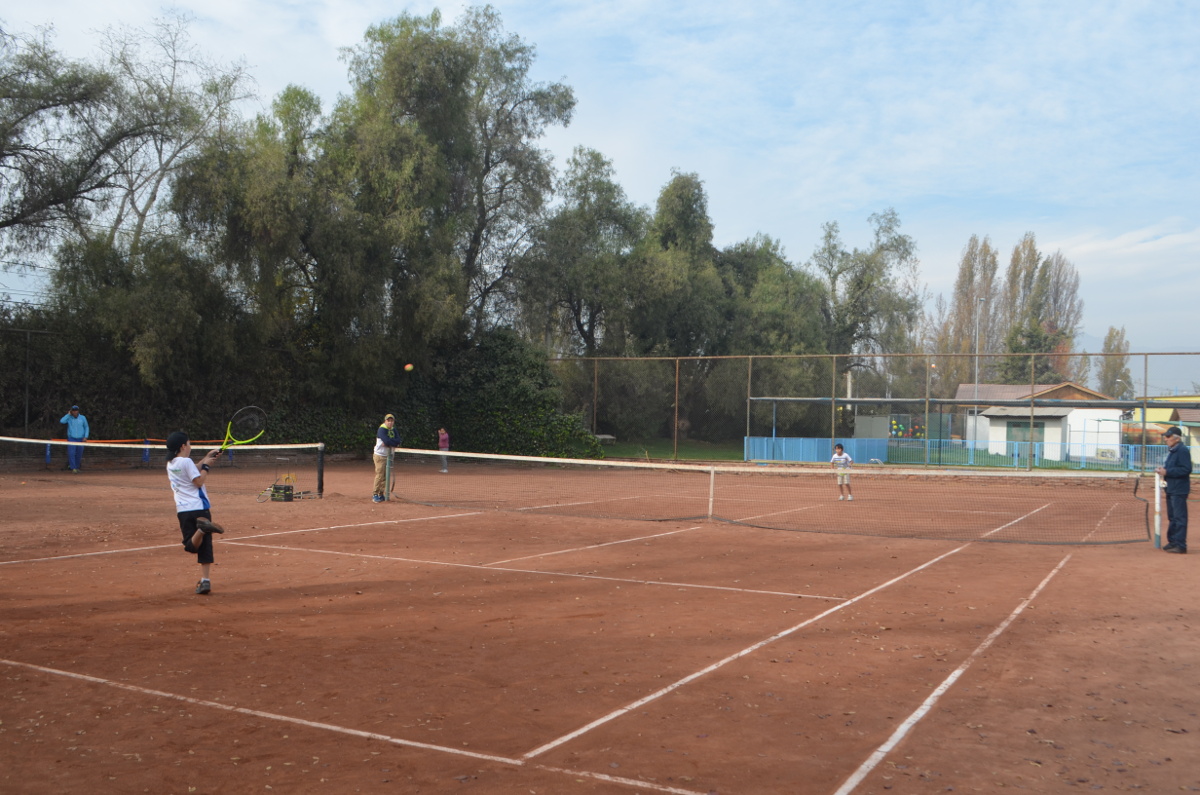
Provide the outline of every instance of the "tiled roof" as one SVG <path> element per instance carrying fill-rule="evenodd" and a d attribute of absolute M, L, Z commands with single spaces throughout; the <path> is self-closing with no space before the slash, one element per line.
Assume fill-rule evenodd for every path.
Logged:
<path fill-rule="evenodd" d="M 1030 409 L 1023 407 L 993 407 L 983 411 L 982 415 L 988 417 L 1023 417 L 1028 418 L 1031 414 Z M 1032 410 L 1032 415 L 1036 417 L 1061 418 L 1071 414 L 1073 409 L 1036 407 Z"/>
<path fill-rule="evenodd" d="M 976 393 L 976 384 L 972 383 L 958 384 L 955 398 L 962 400 L 975 400 L 977 395 L 980 402 L 1007 400 L 1023 400 L 1031 397 L 1031 389 L 1029 385 L 990 384 L 978 384 L 978 393 Z M 1071 382 L 1064 382 L 1056 384 L 1040 384 L 1033 387 L 1033 397 L 1049 395 L 1059 390 L 1081 393 L 1085 396 L 1093 396 L 1097 399 L 1110 399 L 1108 396 L 1087 387 Z"/>
<path fill-rule="evenodd" d="M 955 397 L 959 399 L 974 399 L 977 394 L 980 401 L 991 400 L 1017 400 L 1030 397 L 1031 392 L 1030 385 L 988 384 L 978 384 L 978 394 L 976 390 L 976 385 L 972 383 L 968 384 L 959 384 Z M 1065 384 L 1056 384 L 1052 385 L 1037 385 L 1035 394 L 1042 393 L 1062 386 Z"/>

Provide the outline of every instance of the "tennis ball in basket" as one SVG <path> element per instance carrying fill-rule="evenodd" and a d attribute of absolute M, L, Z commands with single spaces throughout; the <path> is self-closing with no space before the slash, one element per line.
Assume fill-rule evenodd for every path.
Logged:
<path fill-rule="evenodd" d="M 411 372 L 414 368 L 413 364 L 409 363 L 404 366 L 404 370 L 407 372 Z"/>

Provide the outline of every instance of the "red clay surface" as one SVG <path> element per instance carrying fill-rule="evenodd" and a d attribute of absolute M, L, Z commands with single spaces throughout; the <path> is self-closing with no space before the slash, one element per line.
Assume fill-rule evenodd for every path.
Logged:
<path fill-rule="evenodd" d="M 605 520 L 369 502 L 371 465 L 362 461 L 329 466 L 325 499 L 259 504 L 251 491 L 222 492 L 219 471 L 211 483 L 215 518 L 222 523 L 210 597 L 193 595 L 198 568 L 182 549 L 164 472 L 88 473 L 0 474 L 0 792 L 92 792 L 719 793 L 819 793 L 1200 791 L 1200 704 L 1195 697 L 1200 649 L 1193 618 L 1197 559 L 1163 554 L 1148 543 L 1092 547 L 969 543 L 766 530 L 720 523 Z M 829 505 L 830 528 L 843 528 L 869 500 Z M 465 474 L 421 473 L 446 485 Z"/>

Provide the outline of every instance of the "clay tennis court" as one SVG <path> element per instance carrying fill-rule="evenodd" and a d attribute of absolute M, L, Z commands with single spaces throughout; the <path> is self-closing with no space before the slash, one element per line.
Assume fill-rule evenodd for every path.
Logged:
<path fill-rule="evenodd" d="M 920 511 L 856 484 L 855 503 L 838 503 L 832 485 L 820 513 L 830 532 L 802 532 L 709 521 L 645 521 L 395 502 L 370 503 L 371 464 L 339 461 L 325 470 L 325 499 L 259 503 L 253 490 L 210 486 L 215 516 L 228 530 L 218 541 L 211 596 L 193 595 L 197 567 L 179 546 L 173 503 L 162 471 L 92 472 L 0 473 L 0 790 L 7 792 L 121 792 L 854 793 L 1138 790 L 1151 792 L 1200 791 L 1193 560 L 1160 553 L 1149 543 L 1065 546 L 858 535 L 855 516 Z M 452 465 L 448 476 L 431 467 L 402 471 L 397 490 L 471 489 L 469 468 Z M 793 510 L 777 495 L 720 512 Z M 634 480 L 615 495 L 636 497 Z"/>

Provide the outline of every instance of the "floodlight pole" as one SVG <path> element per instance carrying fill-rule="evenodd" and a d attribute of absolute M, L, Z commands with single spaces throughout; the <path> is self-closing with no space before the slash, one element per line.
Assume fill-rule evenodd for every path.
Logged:
<path fill-rule="evenodd" d="M 929 415 L 931 384 L 931 375 L 937 364 L 931 360 L 931 357 L 927 357 L 926 378 L 925 406 L 924 421 L 925 453 L 924 457 L 926 466 L 930 465 L 930 440 Z"/>
<path fill-rule="evenodd" d="M 978 433 L 978 418 L 979 414 L 978 403 L 980 340 L 980 311 L 985 299 L 981 298 L 977 299 L 975 314 L 975 348 L 974 371 L 974 398 L 977 403 L 973 406 L 972 427 L 972 437 L 969 448 L 970 462 L 974 464 L 974 453 L 979 440 Z"/>

